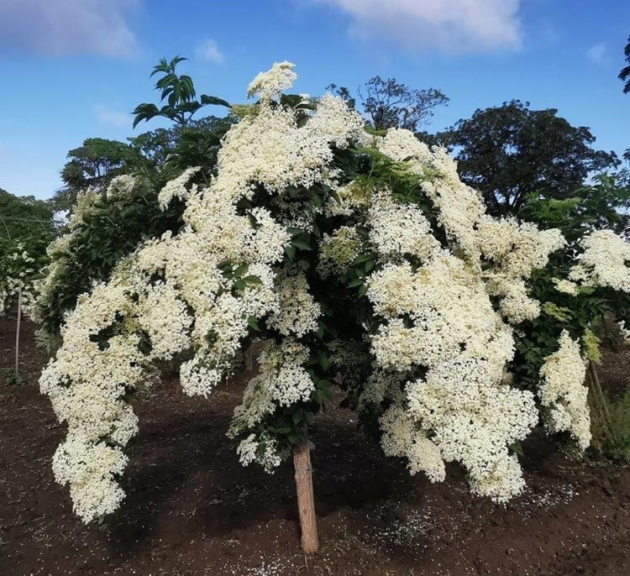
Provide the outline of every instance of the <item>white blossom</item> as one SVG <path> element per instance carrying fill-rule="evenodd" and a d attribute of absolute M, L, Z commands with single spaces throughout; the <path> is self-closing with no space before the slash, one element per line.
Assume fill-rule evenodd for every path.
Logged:
<path fill-rule="evenodd" d="M 621 292 L 630 293 L 630 243 L 610 230 L 593 231 L 580 242 L 584 251 L 579 262 L 570 270 L 569 279 L 580 282 L 586 286 L 595 286 L 608 287 Z"/>
<path fill-rule="evenodd" d="M 576 441 L 579 447 L 583 452 L 590 444 L 591 438 L 589 409 L 588 404 L 588 388 L 584 385 L 586 366 L 580 352 L 579 343 L 571 339 L 567 332 L 563 331 L 559 341 L 559 350 L 547 357 L 540 371 L 541 380 L 539 395 L 543 406 L 549 408 L 549 414 L 546 424 L 549 432 L 569 432 Z"/>

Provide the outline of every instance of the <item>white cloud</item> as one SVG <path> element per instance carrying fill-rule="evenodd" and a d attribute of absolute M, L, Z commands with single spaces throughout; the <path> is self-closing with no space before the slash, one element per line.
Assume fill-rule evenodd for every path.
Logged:
<path fill-rule="evenodd" d="M 102 104 L 95 104 L 93 108 L 99 122 L 106 125 L 117 127 L 131 127 L 132 123 L 132 116 L 128 113 L 117 112 Z"/>
<path fill-rule="evenodd" d="M 605 59 L 607 50 L 605 45 L 602 43 L 600 43 L 595 45 L 588 49 L 586 54 L 588 59 L 593 63 L 598 64 L 602 64 Z"/>
<path fill-rule="evenodd" d="M 217 42 L 211 39 L 206 39 L 198 44 L 196 48 L 196 55 L 197 59 L 220 64 L 224 63 L 225 57 L 219 48 Z"/>
<path fill-rule="evenodd" d="M 521 0 L 316 0 L 317 2 L 335 5 L 350 15 L 352 20 L 351 33 L 367 40 L 379 39 L 384 35 L 410 50 L 435 49 L 450 53 L 483 52 L 500 49 L 517 50 L 521 48 L 522 40 L 518 13 Z"/>
<path fill-rule="evenodd" d="M 128 57 L 136 51 L 136 39 L 129 25 L 128 19 L 138 7 L 141 0 L 0 0 L 0 55 L 26 51 L 31 53 L 57 56 L 84 53 L 94 53 L 110 57 Z"/>

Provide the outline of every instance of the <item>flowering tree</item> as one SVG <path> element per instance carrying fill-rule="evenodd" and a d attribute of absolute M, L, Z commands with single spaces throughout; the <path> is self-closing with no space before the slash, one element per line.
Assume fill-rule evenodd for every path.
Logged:
<path fill-rule="evenodd" d="M 310 468 L 308 429 L 337 381 L 347 392 L 349 405 L 377 427 L 385 454 L 407 459 L 410 473 L 424 472 L 432 482 L 445 479 L 445 462 L 458 462 L 466 469 L 472 492 L 504 503 L 525 487 L 515 447 L 543 417 L 549 431 L 568 434 L 580 451 L 588 447 L 590 436 L 582 341 L 573 328 L 561 330 L 538 369 L 533 388 L 514 377 L 532 363 L 519 352 L 546 304 L 533 296 L 537 275 L 567 246 L 561 231 L 489 216 L 478 193 L 460 181 L 455 164 L 443 149 L 430 150 L 409 131 L 393 129 L 382 137 L 365 130 L 362 119 L 340 99 L 328 94 L 315 103 L 282 96 L 296 78 L 291 64 L 284 62 L 255 77 L 247 93 L 260 99 L 255 105 L 237 108 L 243 119 L 229 131 L 219 152 L 217 175 L 206 185 L 196 180 L 197 170 L 191 167 L 161 190 L 158 203 L 165 209 L 179 201 L 184 202 L 183 227 L 146 241 L 116 265 L 107 281 L 97 282 L 66 317 L 62 330 L 63 344 L 42 375 L 40 384 L 69 433 L 52 460 L 57 481 L 69 485 L 75 511 L 86 523 L 116 510 L 124 496 L 118 481 L 127 463 L 123 448 L 139 427 L 131 404 L 135 393 L 152 382 L 161 361 L 178 362 L 184 392 L 210 398 L 215 387 L 232 369 L 236 352 L 256 340 L 266 340 L 259 372 L 248 384 L 228 430 L 244 466 L 256 462 L 270 472 L 293 452 L 304 551 L 317 550 Z M 560 292 L 608 290 L 630 293 L 627 243 L 606 230 L 589 236 L 564 259 L 566 276 L 551 284 Z"/>

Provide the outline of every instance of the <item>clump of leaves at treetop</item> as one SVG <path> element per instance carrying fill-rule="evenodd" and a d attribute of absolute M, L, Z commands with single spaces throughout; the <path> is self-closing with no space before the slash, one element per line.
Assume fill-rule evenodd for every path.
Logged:
<path fill-rule="evenodd" d="M 218 147 L 221 139 L 237 119 L 235 115 L 231 114 L 224 118 L 210 117 L 200 119 L 192 118 L 206 106 L 220 106 L 230 110 L 232 105 L 219 97 L 201 94 L 198 99 L 192 78 L 184 74 L 180 75 L 176 73 L 177 66 L 187 58 L 177 56 L 169 61 L 162 59 L 154 68 L 150 76 L 160 75 L 154 87 L 160 94 L 160 107 L 152 103 L 144 103 L 137 106 L 133 112 L 135 116 L 133 126 L 136 127 L 140 122 L 158 118 L 165 118 L 173 122 L 174 127 L 168 137 L 172 141 L 167 145 L 168 153 L 164 166 L 179 169 L 184 169 L 191 166 L 199 166 L 211 173 L 215 166 Z M 131 140 L 132 144 L 140 149 L 154 138 L 163 139 L 166 134 L 159 130 Z M 149 174 L 153 171 L 149 165 Z"/>

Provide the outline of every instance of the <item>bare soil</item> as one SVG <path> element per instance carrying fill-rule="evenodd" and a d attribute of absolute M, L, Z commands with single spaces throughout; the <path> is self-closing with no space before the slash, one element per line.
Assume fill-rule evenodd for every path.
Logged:
<path fill-rule="evenodd" d="M 128 495 L 120 510 L 102 523 L 86 526 L 74 515 L 67 490 L 54 483 L 50 460 L 65 431 L 57 422 L 47 399 L 39 394 L 36 380 L 47 358 L 35 346 L 32 325 L 24 328 L 22 362 L 26 382 L 20 386 L 0 382 L 0 576 L 55 575 L 118 575 L 165 576 L 232 575 L 244 576 L 327 575 L 455 576 L 489 574 L 520 576 L 630 575 L 630 470 L 580 464 L 565 459 L 539 434 L 526 444 L 522 461 L 528 486 L 525 494 L 504 508 L 471 496 L 456 469 L 443 484 L 433 484 L 422 478 L 410 478 L 402 461 L 388 459 L 358 431 L 352 413 L 333 407 L 314 425 L 312 455 L 321 544 L 320 554 L 307 558 L 300 551 L 292 471 L 288 463 L 271 476 L 256 468 L 243 468 L 224 432 L 249 374 L 242 373 L 216 391 L 211 401 L 184 397 L 174 381 L 157 386 L 138 408 L 142 431 L 128 446 L 130 462 L 123 484 Z M 12 366 L 15 319 L 0 319 L 0 370 Z M 615 386 L 628 386 L 628 357 L 610 352 L 605 359 Z M 609 378 L 604 367 L 601 378 Z"/>

